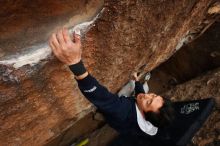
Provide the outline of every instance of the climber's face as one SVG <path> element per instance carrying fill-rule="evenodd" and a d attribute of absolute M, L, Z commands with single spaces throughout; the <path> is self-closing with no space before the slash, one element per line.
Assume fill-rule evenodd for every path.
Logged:
<path fill-rule="evenodd" d="M 139 108 L 144 112 L 159 112 L 159 109 L 163 106 L 164 102 L 163 98 L 162 97 L 152 93 L 148 94 L 140 93 L 139 95 L 138 93 L 137 99 L 137 103 Z"/>

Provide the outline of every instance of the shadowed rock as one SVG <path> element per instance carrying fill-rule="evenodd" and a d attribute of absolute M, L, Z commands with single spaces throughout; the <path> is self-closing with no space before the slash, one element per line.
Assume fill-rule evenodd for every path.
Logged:
<path fill-rule="evenodd" d="M 212 18 L 207 12 L 215 0 L 192 1 L 192 0 L 173 1 L 165 0 L 150 0 L 146 1 L 138 0 L 122 0 L 118 1 L 110 0 L 106 0 L 104 4 L 105 9 L 100 18 L 96 21 L 95 25 L 85 36 L 83 44 L 83 60 L 90 73 L 94 75 L 99 81 L 110 89 L 110 91 L 115 92 L 128 80 L 131 72 L 145 65 L 144 71 L 150 71 L 161 63 L 165 61 L 177 51 L 183 44 L 188 42 L 192 32 L 201 32 L 205 27 L 210 25 L 217 14 L 212 14 Z M 6 64 L 0 65 L 0 145 L 42 145 L 46 144 L 57 145 L 66 145 L 73 141 L 78 137 L 97 128 L 99 124 L 91 118 L 87 118 L 88 123 L 78 125 L 79 130 L 74 130 L 70 127 L 74 127 L 77 121 L 81 119 L 91 111 L 91 104 L 81 95 L 74 79 L 68 68 L 52 57 L 34 64 L 34 65 L 15 66 Z M 29 49 L 29 46 L 36 46 L 46 43 L 48 38 L 51 33 L 61 26 L 72 27 L 76 24 L 83 22 L 92 20 L 101 10 L 103 6 L 103 1 L 93 0 L 75 0 L 55 1 L 50 0 L 46 1 L 40 0 L 35 1 L 23 0 L 0 2 L 1 11 L 0 16 L 1 25 L 0 30 L 1 34 L 0 39 L 0 60 L 15 59 L 14 56 L 22 56 L 36 50 L 35 48 Z M 88 124 L 90 119 L 95 124 Z"/>

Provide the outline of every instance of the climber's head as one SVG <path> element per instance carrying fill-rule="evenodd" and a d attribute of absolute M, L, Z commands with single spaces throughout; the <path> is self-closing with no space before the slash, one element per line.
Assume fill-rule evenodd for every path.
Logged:
<path fill-rule="evenodd" d="M 163 98 L 162 97 L 155 94 L 153 94 L 139 93 L 137 97 L 137 103 L 139 107 L 140 108 L 145 112 L 155 112 L 155 113 L 159 112 L 159 109 L 163 106 L 164 102 Z"/>
<path fill-rule="evenodd" d="M 169 99 L 165 98 L 162 97 L 152 93 L 150 94 L 143 93 L 139 93 L 136 98 L 137 103 L 140 110 L 144 113 L 145 117 L 145 119 L 149 121 L 154 125 L 158 127 L 163 127 L 168 124 L 173 120 L 174 116 L 174 112 L 171 101 Z"/>

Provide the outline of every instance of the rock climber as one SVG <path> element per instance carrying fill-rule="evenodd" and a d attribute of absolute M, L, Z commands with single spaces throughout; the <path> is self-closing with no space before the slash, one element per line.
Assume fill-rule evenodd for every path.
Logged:
<path fill-rule="evenodd" d="M 144 136 L 152 140 L 156 137 L 160 137 L 160 129 L 161 129 L 172 121 L 173 117 L 173 111 L 171 103 L 169 99 L 160 96 L 152 93 L 148 94 L 144 92 L 142 84 L 137 80 L 139 80 L 137 75 L 134 76 L 135 84 L 135 96 L 133 97 L 119 96 L 108 91 L 108 89 L 99 83 L 86 69 L 83 64 L 81 56 L 82 52 L 81 45 L 82 47 L 80 35 L 74 33 L 72 38 L 66 28 L 63 28 L 52 34 L 49 40 L 49 44 L 55 56 L 62 62 L 67 65 L 73 73 L 78 84 L 78 86 L 81 91 L 86 98 L 97 107 L 97 108 L 104 116 L 106 120 L 109 125 L 120 133 L 125 135 L 130 134 L 128 135 Z"/>

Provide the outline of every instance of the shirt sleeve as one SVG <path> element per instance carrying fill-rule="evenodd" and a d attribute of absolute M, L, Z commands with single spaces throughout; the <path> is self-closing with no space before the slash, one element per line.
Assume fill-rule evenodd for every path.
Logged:
<path fill-rule="evenodd" d="M 89 74 L 87 77 L 81 80 L 77 80 L 79 88 L 85 97 L 97 107 L 103 114 L 109 118 L 113 119 L 117 121 L 121 121 L 125 119 L 128 115 L 132 105 L 131 100 L 130 100 L 126 97 L 122 96 L 120 97 L 116 94 L 112 94 L 112 93 L 108 91 L 108 89 L 100 84 L 99 83 L 96 79 Z"/>
<path fill-rule="evenodd" d="M 140 93 L 145 93 L 145 91 L 142 84 L 138 81 L 136 81 L 135 84 L 135 96 L 136 96 Z"/>

